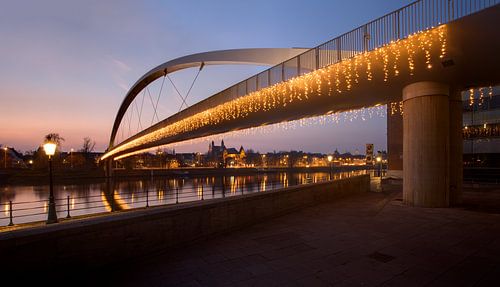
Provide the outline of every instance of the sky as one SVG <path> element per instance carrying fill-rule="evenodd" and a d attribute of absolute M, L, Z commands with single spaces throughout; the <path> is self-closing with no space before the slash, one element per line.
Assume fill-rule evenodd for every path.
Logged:
<path fill-rule="evenodd" d="M 96 143 L 96 151 L 102 151 L 106 149 L 116 113 L 128 89 L 146 72 L 160 64 L 184 55 L 214 50 L 263 47 L 314 47 L 411 2 L 396 0 L 352 0 L 348 1 L 330 0 L 221 1 L 217 0 L 207 1 L 68 1 L 64 0 L 26 1 L 0 1 L 0 144 L 10 146 L 22 151 L 35 150 L 47 133 L 56 132 L 65 138 L 62 150 L 81 149 L 84 137 L 91 137 Z M 386 118 L 375 117 L 367 121 L 358 120 L 299 128 L 292 131 L 277 130 L 268 135 L 232 137 L 225 140 L 226 146 L 241 146 L 259 151 L 300 150 L 314 152 L 350 151 L 363 150 L 365 143 L 375 143 L 375 149 L 386 149 Z M 265 69 L 265 67 L 237 66 L 210 67 L 203 68 L 188 98 L 188 104 L 192 104 Z M 159 110 L 160 118 L 178 111 L 181 102 L 172 84 L 166 83 L 160 98 Z M 172 79 L 181 94 L 185 95 L 198 70 L 190 69 L 172 75 Z M 179 147 L 175 150 L 184 152 L 199 151 L 206 152 L 208 141 Z M 160 81 L 150 85 L 154 97 L 159 94 Z"/>

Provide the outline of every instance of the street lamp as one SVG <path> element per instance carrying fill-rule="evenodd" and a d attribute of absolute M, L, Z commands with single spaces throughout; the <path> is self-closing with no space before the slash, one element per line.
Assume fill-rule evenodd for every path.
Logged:
<path fill-rule="evenodd" d="M 379 167 L 378 174 L 379 172 L 379 177 L 382 177 L 382 158 L 379 154 L 376 158 L 376 162 L 378 163 Z"/>
<path fill-rule="evenodd" d="M 71 148 L 70 153 L 70 166 L 72 170 L 73 168 L 73 154 L 74 150 L 75 149 Z"/>
<path fill-rule="evenodd" d="M 4 148 L 4 169 L 7 169 L 7 155 L 8 147 L 4 147 L 3 150 Z"/>
<path fill-rule="evenodd" d="M 328 155 L 327 158 L 327 159 L 329 163 L 329 180 L 333 179 L 332 178 L 332 163 L 333 157 L 332 155 Z"/>
<path fill-rule="evenodd" d="M 50 189 L 49 198 L 49 206 L 47 224 L 56 223 L 58 222 L 55 204 L 55 202 L 53 190 L 52 169 L 52 157 L 55 153 L 56 148 L 57 146 L 55 143 L 51 142 L 46 142 L 43 146 L 45 152 L 49 159 L 49 191 Z"/>

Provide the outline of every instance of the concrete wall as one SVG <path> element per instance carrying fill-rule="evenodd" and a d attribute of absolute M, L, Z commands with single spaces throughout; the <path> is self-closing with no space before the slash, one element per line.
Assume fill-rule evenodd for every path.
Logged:
<path fill-rule="evenodd" d="M 2 263 L 9 263 L 5 268 L 21 268 L 25 270 L 31 267 L 43 268 L 66 267 L 77 268 L 94 267 L 147 255 L 162 250 L 210 237 L 308 206 L 362 192 L 369 191 L 369 175 L 360 176 L 323 183 L 311 184 L 269 192 L 255 193 L 231 198 L 208 200 L 171 206 L 155 207 L 135 211 L 119 212 L 110 215 L 79 220 L 74 220 L 52 225 L 0 233 L 0 251 Z"/>

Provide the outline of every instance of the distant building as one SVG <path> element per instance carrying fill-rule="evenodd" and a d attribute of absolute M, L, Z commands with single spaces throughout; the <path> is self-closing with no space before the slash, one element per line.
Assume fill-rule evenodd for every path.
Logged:
<path fill-rule="evenodd" d="M 219 167 L 244 166 L 245 162 L 246 154 L 242 145 L 238 151 L 236 148 L 227 148 L 222 140 L 220 146 L 216 146 L 213 141 L 209 144 L 209 148 L 207 154 L 206 160 L 209 165 Z"/>

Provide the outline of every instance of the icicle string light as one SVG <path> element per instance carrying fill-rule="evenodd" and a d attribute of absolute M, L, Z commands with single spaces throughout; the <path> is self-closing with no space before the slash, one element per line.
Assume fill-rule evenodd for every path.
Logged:
<path fill-rule="evenodd" d="M 441 48 L 435 56 L 437 61 L 446 55 L 446 26 L 443 25 L 433 29 L 411 35 L 405 39 L 396 41 L 375 50 L 361 53 L 356 56 L 308 73 L 287 80 L 237 98 L 167 125 L 153 132 L 121 144 L 103 156 L 103 159 L 119 152 L 180 134 L 191 132 L 203 127 L 214 126 L 230 121 L 246 118 L 255 113 L 270 112 L 279 112 L 298 101 L 305 102 L 324 95 L 333 96 L 342 96 L 344 91 L 348 91 L 355 88 L 364 79 L 370 81 L 376 78 L 388 82 L 391 74 L 395 77 L 401 74 L 404 70 L 397 69 L 401 53 L 405 53 L 408 58 L 408 74 L 413 76 L 418 52 L 422 50 L 425 61 L 421 66 L 430 69 L 433 53 L 431 53 L 432 43 L 437 42 L 436 46 Z M 366 72 L 366 77 L 362 77 L 357 71 L 364 68 Z M 381 60 L 383 65 L 374 65 L 372 64 Z M 394 73 L 389 73 L 390 66 Z"/>
<path fill-rule="evenodd" d="M 386 106 L 378 105 L 377 106 L 329 114 L 316 117 L 305 118 L 291 121 L 256 127 L 213 135 L 192 139 L 151 148 L 143 149 L 122 155 L 115 158 L 117 160 L 141 153 L 154 151 L 158 149 L 170 149 L 183 146 L 213 141 L 219 141 L 230 138 L 239 138 L 243 136 L 260 136 L 272 134 L 281 131 L 290 131 L 305 127 L 321 125 L 336 124 L 344 122 L 352 122 L 356 120 L 360 120 L 364 121 L 376 117 L 382 118 L 386 116 Z"/>
<path fill-rule="evenodd" d="M 469 90 L 469 106 L 471 106 L 471 108 L 474 104 L 474 90 L 475 89 L 471 88 Z"/>

